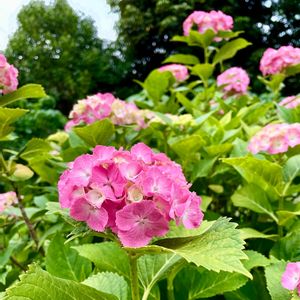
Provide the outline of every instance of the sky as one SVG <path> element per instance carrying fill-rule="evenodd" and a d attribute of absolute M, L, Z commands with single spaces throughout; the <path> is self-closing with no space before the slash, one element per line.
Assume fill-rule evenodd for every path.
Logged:
<path fill-rule="evenodd" d="M 114 24 L 118 19 L 118 15 L 110 11 L 110 7 L 106 2 L 106 0 L 68 0 L 68 2 L 76 11 L 81 12 L 85 15 L 91 17 L 95 21 L 95 25 L 97 29 L 99 38 L 110 40 L 115 40 L 117 36 L 116 32 L 114 29 Z M 9 38 L 14 32 L 17 28 L 17 15 L 22 6 L 28 4 L 31 0 L 0 0 L 0 50 L 5 50 Z M 43 0 L 48 4 L 53 0 Z"/>

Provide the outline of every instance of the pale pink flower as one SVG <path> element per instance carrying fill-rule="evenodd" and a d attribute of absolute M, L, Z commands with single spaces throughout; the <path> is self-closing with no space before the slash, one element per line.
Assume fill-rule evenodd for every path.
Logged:
<path fill-rule="evenodd" d="M 260 64 L 260 70 L 263 74 L 264 76 L 283 72 L 287 67 L 295 65 L 300 63 L 300 48 L 295 48 L 291 46 L 283 46 L 278 49 L 268 48 L 264 53 L 261 59 Z"/>
<path fill-rule="evenodd" d="M 217 77 L 217 86 L 222 86 L 223 91 L 228 95 L 235 94 L 245 94 L 249 85 L 250 81 L 250 79 L 247 73 L 244 69 L 237 67 L 233 67 L 229 69 L 228 69 L 221 74 Z"/>
<path fill-rule="evenodd" d="M 287 289 L 292 291 L 296 289 L 297 287 L 298 291 L 298 295 L 300 296 L 300 262 L 292 262 L 294 263 L 289 263 L 287 264 L 286 269 L 282 276 L 281 281 L 283 287 Z"/>
<path fill-rule="evenodd" d="M 300 106 L 300 95 L 296 95 L 298 96 L 291 96 L 284 98 L 280 103 L 279 101 L 279 105 L 284 107 L 288 109 L 292 109 L 297 107 Z"/>
<path fill-rule="evenodd" d="M 116 213 L 116 224 L 118 228 L 118 235 L 122 243 L 126 247 L 141 247 L 148 244 L 153 237 L 158 236 L 162 236 L 168 232 L 169 228 L 167 220 L 165 220 L 163 216 L 156 207 L 154 203 L 150 201 L 145 200 L 140 202 L 132 203 L 126 206 L 120 210 Z"/>
<path fill-rule="evenodd" d="M 193 26 L 196 26 L 199 33 L 204 33 L 206 30 L 211 29 L 216 33 L 219 31 L 230 31 L 233 27 L 233 20 L 231 16 L 227 15 L 220 11 L 212 11 L 208 12 L 202 11 L 195 11 L 184 20 L 183 26 L 184 36 L 188 36 Z"/>
<path fill-rule="evenodd" d="M 18 83 L 17 76 L 18 78 L 18 71 L 14 66 L 9 64 L 3 54 L 0 54 L 0 94 L 6 94 L 11 92 L 17 89 Z"/>
<path fill-rule="evenodd" d="M 11 191 L 9 192 L 8 192 L 0 194 L 0 212 L 2 212 L 7 208 L 17 203 L 17 197 L 15 192 Z"/>
<path fill-rule="evenodd" d="M 164 72 L 168 71 L 172 73 L 177 82 L 181 82 L 186 80 L 188 78 L 189 74 L 187 67 L 183 65 L 177 64 L 170 64 L 162 66 L 158 69 L 160 72 Z"/>
<path fill-rule="evenodd" d="M 248 145 L 248 150 L 254 154 L 261 152 L 267 152 L 270 154 L 274 154 L 283 153 L 288 151 L 289 147 L 294 147 L 300 144 L 300 123 L 294 123 L 292 124 L 270 124 L 263 128 L 252 137 Z"/>

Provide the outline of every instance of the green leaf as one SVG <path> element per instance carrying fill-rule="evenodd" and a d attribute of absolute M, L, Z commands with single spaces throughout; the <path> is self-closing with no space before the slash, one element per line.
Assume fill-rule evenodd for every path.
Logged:
<path fill-rule="evenodd" d="M 27 110 L 21 109 L 16 109 L 0 107 L 0 138 L 2 138 L 9 134 L 9 133 L 13 131 L 14 128 L 10 126 L 10 124 L 16 121 L 25 114 L 27 113 Z"/>
<path fill-rule="evenodd" d="M 197 57 L 193 55 L 183 54 L 174 54 L 176 55 L 171 55 L 166 59 L 162 62 L 165 63 L 176 63 L 188 65 L 193 65 L 198 64 L 200 63 L 198 58 Z"/>
<path fill-rule="evenodd" d="M 51 274 L 58 277 L 66 279 L 77 281 L 81 281 L 88 277 L 92 270 L 90 261 L 83 257 L 79 256 L 78 252 L 73 249 L 71 249 L 69 245 L 64 245 L 64 240 L 58 233 L 51 241 L 47 250 L 46 258 L 45 262 L 47 271 Z"/>
<path fill-rule="evenodd" d="M 283 176 L 286 183 L 291 184 L 294 179 L 298 176 L 300 175 L 300 155 L 297 155 L 290 158 L 289 158 L 283 167 Z"/>
<path fill-rule="evenodd" d="M 44 161 L 51 157 L 50 153 L 49 153 L 52 149 L 49 143 L 43 139 L 33 138 L 26 145 L 20 156 L 23 159 L 30 163 L 36 163 L 42 161 Z"/>
<path fill-rule="evenodd" d="M 186 97 L 182 94 L 180 93 L 176 93 L 176 97 L 179 102 L 183 105 L 187 112 L 191 113 L 192 115 L 194 107 L 194 106 L 192 102 Z"/>
<path fill-rule="evenodd" d="M 143 299 L 147 299 L 147 298 L 155 284 L 160 280 L 163 279 L 174 265 L 181 260 L 181 257 L 175 254 L 171 254 L 167 253 L 166 254 L 144 255 L 138 259 L 138 273 L 140 282 L 143 287 Z"/>
<path fill-rule="evenodd" d="M 78 127 L 73 129 L 76 134 L 84 141 L 90 146 L 94 147 L 97 145 L 107 145 L 109 141 L 112 137 L 114 133 L 114 126 L 111 122 L 111 121 L 107 119 L 103 119 L 95 122 L 89 125 L 82 127 Z"/>
<path fill-rule="evenodd" d="M 95 289 L 79 283 L 69 280 L 58 278 L 52 275 L 36 266 L 31 266 L 26 274 L 20 275 L 20 281 L 6 290 L 6 295 L 3 300 L 74 300 L 117 300 L 117 297 L 98 291 Z"/>
<path fill-rule="evenodd" d="M 107 271 L 117 273 L 122 276 L 129 281 L 129 262 L 128 257 L 126 253 L 120 246 L 113 242 L 101 242 L 103 243 L 91 244 L 87 244 L 71 247 L 74 249 L 82 256 L 88 259 L 93 262 L 100 271 Z"/>
<path fill-rule="evenodd" d="M 242 38 L 237 38 L 239 39 L 236 39 L 226 43 L 225 45 L 220 48 L 219 52 L 217 52 L 213 59 L 213 63 L 216 64 L 228 59 L 234 57 L 237 52 L 238 51 L 252 44 L 248 42 L 248 41 Z"/>
<path fill-rule="evenodd" d="M 209 29 L 202 33 L 197 32 L 199 31 L 191 30 L 189 35 L 188 38 L 188 44 L 192 46 L 199 46 L 203 48 L 207 48 L 212 42 L 216 34 L 212 29 Z"/>
<path fill-rule="evenodd" d="M 102 292 L 114 295 L 120 300 L 125 300 L 129 299 L 129 288 L 127 283 L 123 277 L 115 273 L 107 272 L 102 272 L 94 275 L 88 278 L 81 283 L 84 284 L 93 288 L 101 292 Z"/>
<path fill-rule="evenodd" d="M 24 86 L 23 86 L 15 91 L 0 97 L 0 106 L 4 106 L 8 104 L 12 103 L 18 100 L 29 98 L 40 98 L 45 97 L 47 96 L 42 86 L 38 84 L 28 84 Z"/>
<path fill-rule="evenodd" d="M 247 208 L 255 212 L 259 213 L 263 213 L 269 215 L 274 221 L 278 222 L 277 218 L 274 214 L 272 207 L 269 201 L 266 193 L 258 186 L 254 184 L 249 184 L 245 186 L 235 191 L 235 192 L 231 197 L 231 199 L 234 205 L 238 207 L 242 207 Z"/>
<path fill-rule="evenodd" d="M 193 170 L 192 181 L 193 181 L 198 178 L 206 177 L 211 171 L 213 166 L 217 159 L 217 157 L 213 157 L 215 158 L 203 159 L 199 161 L 194 165 Z"/>
<path fill-rule="evenodd" d="M 299 73 L 300 73 L 300 64 L 295 64 L 297 65 L 294 65 L 287 67 L 284 71 L 287 76 L 293 76 Z"/>
<path fill-rule="evenodd" d="M 245 260 L 244 262 L 244 266 L 248 269 L 246 270 L 250 270 L 256 267 L 264 267 L 269 265 L 270 264 L 270 260 L 260 253 L 252 250 L 245 250 L 246 255 L 248 256 L 248 260 Z"/>
<path fill-rule="evenodd" d="M 187 300 L 195 300 L 201 298 L 205 298 L 212 297 L 216 295 L 223 294 L 224 292 L 233 291 L 241 287 L 248 281 L 247 277 L 238 273 L 220 272 L 219 273 L 206 270 L 201 268 L 197 268 L 192 266 L 188 266 L 181 271 L 178 276 L 175 280 L 175 288 L 177 285 L 181 289 L 186 289 L 188 292 Z"/>
<path fill-rule="evenodd" d="M 208 79 L 212 76 L 214 69 L 214 65 L 212 64 L 207 63 L 205 64 L 199 64 L 195 65 L 192 69 L 192 74 L 199 76 L 203 82 L 207 82 Z"/>
<path fill-rule="evenodd" d="M 267 284 L 267 288 L 271 296 L 272 300 L 290 300 L 290 294 L 288 290 L 282 287 L 281 282 L 281 277 L 284 271 L 285 271 L 286 263 L 284 262 L 277 262 L 271 265 L 270 265 L 265 268 L 265 273 Z"/>
<path fill-rule="evenodd" d="M 246 157 L 232 158 L 226 158 L 222 159 L 223 162 L 232 166 L 236 169 L 245 180 L 249 183 L 254 183 L 262 189 L 266 191 L 270 190 L 274 190 L 275 187 L 277 190 L 281 191 L 283 179 L 281 166 L 275 163 L 270 162 L 266 160 L 259 159 L 249 156 Z"/>
<path fill-rule="evenodd" d="M 217 272 L 221 271 L 236 272 L 243 274 L 250 278 L 252 278 L 251 274 L 246 270 L 241 262 L 242 259 L 247 259 L 247 257 L 242 250 L 244 247 L 244 241 L 241 239 L 239 230 L 236 229 L 237 224 L 229 222 L 229 220 L 225 218 L 221 218 L 216 221 L 201 235 L 182 238 L 167 239 L 158 241 L 157 244 L 183 257 L 189 262 L 193 262 L 198 266 L 202 266 L 209 270 Z"/>
<path fill-rule="evenodd" d="M 277 109 L 279 117 L 285 122 L 290 123 L 295 123 L 300 122 L 300 107 L 298 107 L 291 109 L 287 108 L 283 106 L 277 105 Z"/>
<path fill-rule="evenodd" d="M 254 239 L 258 238 L 274 240 L 275 239 L 279 236 L 275 234 L 267 234 L 269 235 L 260 232 L 252 228 L 242 228 L 240 229 L 239 229 L 241 233 L 241 236 L 243 240 L 250 239 Z"/>
<path fill-rule="evenodd" d="M 235 32 L 231 31 L 218 31 L 217 33 L 217 37 L 219 37 L 227 39 L 230 38 L 228 39 L 233 38 L 239 36 L 240 34 L 244 32 L 245 31 L 239 31 Z"/>

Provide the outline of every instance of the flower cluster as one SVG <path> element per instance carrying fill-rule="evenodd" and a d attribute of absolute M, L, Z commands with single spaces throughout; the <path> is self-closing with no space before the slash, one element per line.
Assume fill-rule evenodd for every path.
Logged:
<path fill-rule="evenodd" d="M 286 68 L 290 66 L 295 65 L 300 63 L 300 48 L 295 48 L 291 46 L 282 46 L 277 50 L 272 48 L 268 48 L 264 53 L 261 59 L 260 64 L 260 69 L 264 76 L 268 75 L 275 74 L 282 72 Z"/>
<path fill-rule="evenodd" d="M 187 17 L 183 23 L 183 27 L 184 35 L 188 36 L 190 31 L 194 25 L 197 26 L 198 32 L 203 33 L 208 29 L 212 29 L 216 33 L 219 31 L 227 31 L 233 29 L 233 19 L 231 16 L 227 15 L 220 11 L 212 11 L 208 12 L 202 11 L 195 11 Z"/>
<path fill-rule="evenodd" d="M 187 228 L 194 228 L 200 225 L 203 215 L 200 209 L 201 198 L 189 190 L 190 185 L 187 183 L 180 166 L 161 153 L 155 153 L 142 142 L 133 146 L 130 151 L 117 150 L 113 147 L 99 146 L 94 147 L 93 154 L 81 155 L 70 164 L 68 169 L 61 175 L 58 185 L 60 203 L 62 208 L 70 208 L 70 216 L 76 220 L 86 222 L 91 229 L 101 232 L 109 228 L 118 236 L 124 246 L 133 247 L 139 247 L 147 245 L 154 236 L 162 236 L 168 232 L 168 222 L 174 219 L 177 223 L 181 222 Z"/>
<path fill-rule="evenodd" d="M 287 151 L 289 147 L 294 147 L 300 144 L 300 123 L 294 123 L 292 124 L 270 124 L 263 128 L 251 138 L 250 142 L 248 146 L 248 150 L 254 154 L 261 152 L 267 152 L 271 154 L 283 153 Z"/>
<path fill-rule="evenodd" d="M 158 70 L 161 72 L 163 72 L 168 71 L 172 73 L 175 78 L 177 82 L 181 82 L 186 80 L 187 79 L 189 75 L 188 70 L 186 67 L 186 66 L 178 64 L 171 64 L 160 67 Z"/>
<path fill-rule="evenodd" d="M 249 85 L 250 81 L 250 79 L 247 73 L 244 69 L 237 67 L 233 67 L 228 69 L 222 73 L 217 77 L 217 85 L 219 86 L 223 86 L 223 90 L 227 95 L 234 94 L 245 94 Z"/>
<path fill-rule="evenodd" d="M 279 101 L 279 105 L 284 107 L 288 109 L 292 109 L 297 107 L 300 106 L 300 95 L 296 95 L 298 96 L 291 96 L 284 98 L 280 103 Z"/>
<path fill-rule="evenodd" d="M 126 102 L 122 100 L 117 99 L 110 93 L 99 93 L 92 96 L 88 96 L 86 99 L 80 100 L 74 106 L 69 116 L 72 119 L 66 124 L 65 129 L 70 130 L 74 126 L 82 123 L 85 124 L 90 124 L 102 119 L 109 117 L 114 124 L 121 125 L 126 125 L 135 124 L 139 128 L 145 127 L 145 119 L 149 118 L 153 115 L 149 111 L 145 110 L 141 110 L 137 108 L 135 104 Z"/>
<path fill-rule="evenodd" d="M 0 94 L 6 94 L 11 92 L 17 89 L 18 83 L 17 76 L 18 78 L 18 71 L 14 66 L 9 64 L 3 54 L 0 54 Z"/>
<path fill-rule="evenodd" d="M 0 212 L 2 212 L 7 208 L 16 203 L 17 203 L 17 198 L 16 193 L 11 191 L 11 192 L 4 193 L 0 194 Z"/>
<path fill-rule="evenodd" d="M 297 287 L 299 297 L 300 295 L 300 262 L 295 262 L 293 263 L 288 263 L 285 271 L 282 276 L 281 281 L 283 287 L 289 290 L 294 291 Z"/>

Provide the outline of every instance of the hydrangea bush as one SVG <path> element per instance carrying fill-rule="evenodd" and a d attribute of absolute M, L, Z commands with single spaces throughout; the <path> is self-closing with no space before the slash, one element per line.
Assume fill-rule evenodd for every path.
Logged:
<path fill-rule="evenodd" d="M 125 100 L 118 99 L 111 93 L 97 93 L 77 102 L 70 113 L 65 129 L 42 139 L 33 138 L 18 151 L 10 149 L 10 141 L 17 138 L 12 125 L 28 111 L 9 105 L 20 99 L 46 96 L 39 85 L 27 85 L 15 91 L 17 71 L 1 55 L 0 76 L 1 89 L 0 106 L 0 170 L 1 174 L 0 197 L 1 242 L 0 265 L 0 294 L 3 299 L 92 299 L 166 299 L 170 300 L 215 299 L 232 299 L 292 300 L 299 299 L 300 153 L 300 120 L 299 95 L 281 95 L 285 79 L 300 72 L 299 49 L 289 46 L 266 50 L 257 66 L 263 74 L 258 78 L 266 87 L 266 93 L 259 95 L 252 93 L 248 72 L 238 66 L 230 67 L 229 60 L 238 52 L 251 44 L 233 30 L 233 18 L 219 11 L 194 11 L 183 23 L 182 36 L 175 36 L 171 40 L 199 48 L 199 56 L 176 52 L 165 60 L 160 68 L 152 71 L 141 85 L 141 91 Z"/>

